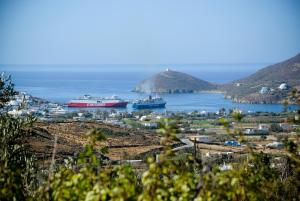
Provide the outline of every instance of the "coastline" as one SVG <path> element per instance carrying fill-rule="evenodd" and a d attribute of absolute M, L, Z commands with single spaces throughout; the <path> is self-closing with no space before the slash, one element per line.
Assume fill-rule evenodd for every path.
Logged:
<path fill-rule="evenodd" d="M 246 104 L 261 104 L 265 105 L 270 104 L 283 104 L 283 103 L 285 99 L 280 100 L 276 101 L 268 101 L 264 100 L 260 101 L 252 101 L 241 98 L 231 97 L 230 95 L 226 95 L 226 93 L 225 91 L 217 90 L 206 90 L 202 91 L 184 92 L 150 92 L 150 93 L 138 91 L 136 90 L 131 90 L 131 92 L 132 92 L 140 94 L 161 94 L 159 95 L 168 94 L 199 94 L 203 93 L 214 94 L 222 94 L 224 95 L 224 99 L 229 100 L 233 103 Z M 300 104 L 298 104 L 294 102 L 289 102 L 289 105 L 299 106 Z"/>

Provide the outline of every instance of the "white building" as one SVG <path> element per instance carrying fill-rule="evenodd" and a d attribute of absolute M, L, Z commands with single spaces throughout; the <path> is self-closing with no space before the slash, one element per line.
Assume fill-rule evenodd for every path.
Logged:
<path fill-rule="evenodd" d="M 271 90 L 267 87 L 262 87 L 260 91 L 260 94 L 265 94 L 269 92 Z"/>
<path fill-rule="evenodd" d="M 150 128 L 157 128 L 158 126 L 159 125 L 155 122 L 147 122 L 143 123 L 143 126 Z"/>
<path fill-rule="evenodd" d="M 7 105 L 10 106 L 17 106 L 21 104 L 16 100 L 12 100 L 10 101 L 9 101 Z"/>
<path fill-rule="evenodd" d="M 156 119 L 160 120 L 160 119 L 164 118 L 163 117 L 159 115 L 155 117 L 157 118 Z"/>
<path fill-rule="evenodd" d="M 141 116 L 139 120 L 140 121 L 145 121 L 150 119 L 146 116 Z"/>
<path fill-rule="evenodd" d="M 206 111 L 202 111 L 201 110 L 200 115 L 207 115 L 209 113 Z"/>
<path fill-rule="evenodd" d="M 194 141 L 202 143 L 210 143 L 212 142 L 212 138 L 210 136 L 206 135 L 196 135 L 194 136 L 189 136 L 189 139 L 192 141 Z"/>
<path fill-rule="evenodd" d="M 226 165 L 224 161 L 223 165 L 220 165 L 219 168 L 221 171 L 231 170 L 232 169 L 232 165 L 228 164 L 230 165 Z"/>
<path fill-rule="evenodd" d="M 267 124 L 259 124 L 258 127 L 258 133 L 261 134 L 268 134 L 270 129 L 270 126 Z"/>
<path fill-rule="evenodd" d="M 248 135 L 252 135 L 256 134 L 255 129 L 253 128 L 247 128 L 244 130 L 244 134 Z"/>
<path fill-rule="evenodd" d="M 24 110 L 14 110 L 16 109 L 10 111 L 7 113 L 13 116 L 16 117 L 28 114 L 28 111 Z"/>
<path fill-rule="evenodd" d="M 121 126 L 123 125 L 123 122 L 120 121 L 115 119 L 107 119 L 103 122 L 106 124 L 116 125 Z"/>
<path fill-rule="evenodd" d="M 284 83 L 280 84 L 281 85 L 277 88 L 280 90 L 284 90 L 288 89 L 288 87 L 287 83 Z"/>
<path fill-rule="evenodd" d="M 62 115 L 67 113 L 67 110 L 66 110 L 60 106 L 52 108 L 50 108 L 49 111 L 51 114 L 56 115 Z"/>

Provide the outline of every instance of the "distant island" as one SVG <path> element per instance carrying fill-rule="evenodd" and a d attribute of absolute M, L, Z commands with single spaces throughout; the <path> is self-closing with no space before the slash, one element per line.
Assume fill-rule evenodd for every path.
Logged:
<path fill-rule="evenodd" d="M 135 92 L 150 93 L 194 93 L 206 91 L 215 92 L 220 92 L 224 93 L 226 98 L 231 99 L 236 102 L 247 103 L 282 103 L 286 98 L 290 96 L 293 90 L 300 90 L 300 53 L 298 55 L 282 62 L 266 67 L 247 77 L 224 84 L 215 84 L 192 76 L 185 73 L 175 71 L 168 69 L 140 82 L 134 89 Z M 290 103 L 296 103 L 300 100 L 294 100 L 290 99 Z"/>
<path fill-rule="evenodd" d="M 204 91 L 209 91 L 217 89 L 216 85 L 211 83 L 192 76 L 184 73 L 175 71 L 168 69 L 164 71 L 154 75 L 148 79 L 142 81 L 136 86 L 134 90 L 135 92 L 150 93 L 192 93 Z"/>

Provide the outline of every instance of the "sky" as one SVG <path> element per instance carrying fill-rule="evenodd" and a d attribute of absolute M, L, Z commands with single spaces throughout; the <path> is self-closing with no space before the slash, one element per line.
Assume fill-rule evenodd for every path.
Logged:
<path fill-rule="evenodd" d="M 186 64 L 209 63 L 257 63 L 261 62 L 272 63 L 278 62 L 300 53 L 300 0 L 232 0 L 228 1 L 214 0 L 92 0 L 85 1 L 81 0 L 0 0 L 0 64 Z"/>

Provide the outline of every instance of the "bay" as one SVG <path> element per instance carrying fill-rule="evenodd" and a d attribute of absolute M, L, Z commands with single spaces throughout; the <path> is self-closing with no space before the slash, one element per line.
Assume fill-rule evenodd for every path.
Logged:
<path fill-rule="evenodd" d="M 212 64 L 150 65 L 127 65 L 118 64 L 114 65 L 0 65 L 0 70 L 12 75 L 12 78 L 15 84 L 16 90 L 25 91 L 34 96 L 63 104 L 72 99 L 87 94 L 99 97 L 108 97 L 115 95 L 127 100 L 132 100 L 140 98 L 144 98 L 148 95 L 132 92 L 133 87 L 142 80 L 147 78 L 155 73 L 165 70 L 166 67 L 190 74 L 201 79 L 216 83 L 226 83 L 246 76 L 267 65 L 265 64 Z M 192 94 L 160 94 L 167 102 L 166 110 L 171 111 L 184 111 L 188 112 L 197 110 L 213 112 L 217 111 L 221 108 L 232 109 L 237 108 L 245 111 L 280 112 L 284 110 L 282 104 L 245 104 L 235 103 L 225 99 L 223 94 L 209 93 L 196 93 Z M 298 106 L 290 106 L 291 111 L 300 107 Z M 131 111 L 131 105 L 128 105 L 127 110 Z M 159 112 L 165 110 L 156 110 Z"/>

